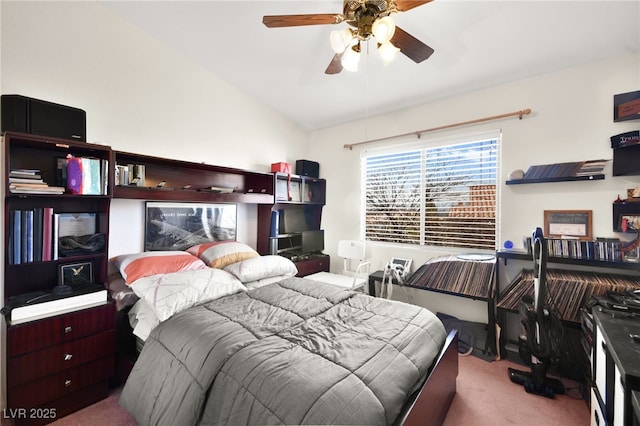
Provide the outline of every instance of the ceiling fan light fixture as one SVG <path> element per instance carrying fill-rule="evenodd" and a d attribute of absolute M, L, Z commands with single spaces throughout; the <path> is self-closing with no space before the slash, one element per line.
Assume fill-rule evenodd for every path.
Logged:
<path fill-rule="evenodd" d="M 336 54 L 340 54 L 344 52 L 346 48 L 352 44 L 353 36 L 351 32 L 348 28 L 344 28 L 346 29 L 340 30 L 332 31 L 330 35 L 330 41 L 331 47 Z"/>
<path fill-rule="evenodd" d="M 345 50 L 343 56 L 342 54 L 341 63 L 344 69 L 351 72 L 358 72 L 358 65 L 360 57 L 360 45 L 361 44 L 357 43 L 351 47 Z"/>
<path fill-rule="evenodd" d="M 395 46 L 390 42 L 386 42 L 379 45 L 377 49 L 384 64 L 386 65 L 393 61 L 397 55 L 400 49 Z"/>
<path fill-rule="evenodd" d="M 384 16 L 384 17 L 377 19 L 373 24 L 371 28 L 372 33 L 376 39 L 377 43 L 382 44 L 389 42 L 393 36 L 396 28 L 395 23 L 390 16 Z"/>

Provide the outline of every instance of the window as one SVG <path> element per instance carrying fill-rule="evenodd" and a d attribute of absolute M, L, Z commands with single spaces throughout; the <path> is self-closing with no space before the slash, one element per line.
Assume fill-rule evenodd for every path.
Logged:
<path fill-rule="evenodd" d="M 499 159 L 500 137 L 496 134 L 464 141 L 447 142 L 411 149 L 399 149 L 364 153 L 361 165 L 363 196 L 363 220 L 364 236 L 366 240 L 408 244 L 496 250 L 496 193 Z"/>

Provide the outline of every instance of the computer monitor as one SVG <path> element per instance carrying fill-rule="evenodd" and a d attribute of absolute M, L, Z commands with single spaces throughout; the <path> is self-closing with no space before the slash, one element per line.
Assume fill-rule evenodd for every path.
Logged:
<path fill-rule="evenodd" d="M 310 231 L 302 231 L 302 246 L 301 251 L 303 254 L 312 253 L 316 253 L 321 252 L 324 248 L 324 230 L 314 230 Z"/>

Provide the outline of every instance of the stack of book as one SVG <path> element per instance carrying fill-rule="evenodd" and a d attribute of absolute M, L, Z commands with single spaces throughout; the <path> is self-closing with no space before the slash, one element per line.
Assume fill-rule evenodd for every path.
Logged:
<path fill-rule="evenodd" d="M 115 174 L 115 185 L 124 186 L 135 186 L 144 187 L 146 182 L 145 181 L 145 165 L 137 164 L 127 164 L 125 165 L 116 165 Z"/>
<path fill-rule="evenodd" d="M 45 182 L 43 180 L 40 171 L 35 169 L 12 169 L 9 173 L 9 189 L 11 193 L 47 194 L 60 194 L 64 193 L 65 187 L 50 186 Z"/>

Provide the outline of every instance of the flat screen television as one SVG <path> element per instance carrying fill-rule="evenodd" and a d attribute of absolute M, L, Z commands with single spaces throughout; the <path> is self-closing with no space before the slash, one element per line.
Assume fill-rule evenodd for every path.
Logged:
<path fill-rule="evenodd" d="M 323 251 L 324 247 L 324 230 L 312 230 L 302 232 L 302 246 L 301 251 L 303 254 L 314 253 L 318 253 Z"/>

